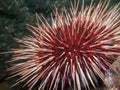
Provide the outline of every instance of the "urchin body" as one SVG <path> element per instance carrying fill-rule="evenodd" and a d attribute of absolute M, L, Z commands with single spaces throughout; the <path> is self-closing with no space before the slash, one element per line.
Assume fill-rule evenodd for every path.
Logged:
<path fill-rule="evenodd" d="M 108 10 L 109 2 L 105 2 L 105 3 L 100 2 L 97 6 L 93 5 L 93 3 L 91 3 L 89 7 L 84 7 L 84 2 L 83 4 L 80 11 L 78 11 L 78 4 L 73 7 L 70 9 L 70 13 L 66 11 L 65 7 L 60 15 L 57 10 L 57 8 L 54 13 L 54 19 L 51 15 L 52 24 L 49 24 L 45 18 L 43 16 L 42 20 L 37 14 L 37 21 L 38 19 L 37 27 L 30 25 L 29 25 L 28 29 L 32 32 L 33 36 L 27 36 L 21 40 L 18 40 L 21 44 L 22 49 L 16 49 L 12 51 L 15 55 L 13 58 L 12 62 L 15 61 L 15 62 L 20 61 L 18 64 L 16 64 L 10 68 L 8 70 L 12 72 L 12 76 L 10 77 L 21 76 L 17 81 L 16 85 L 20 82 L 26 81 L 25 86 L 26 84 L 29 88 L 31 90 L 34 85 L 40 80 L 40 85 L 38 89 L 39 90 L 43 90 L 47 87 L 49 87 L 48 90 L 57 90 L 60 84 L 61 89 L 63 90 L 66 84 L 74 87 L 74 90 L 81 90 L 81 85 L 83 85 L 85 89 L 90 89 L 89 86 L 89 82 L 94 88 L 97 83 L 97 80 L 96 75 L 99 76 L 104 82 L 104 72 L 107 72 L 109 68 L 112 68 L 111 65 L 115 60 L 116 56 L 120 55 L 120 45 L 119 41 L 120 41 L 118 34 L 120 26 L 120 15 L 118 11 L 118 5 Z M 39 24 L 39 21 L 41 21 L 42 25 Z"/>

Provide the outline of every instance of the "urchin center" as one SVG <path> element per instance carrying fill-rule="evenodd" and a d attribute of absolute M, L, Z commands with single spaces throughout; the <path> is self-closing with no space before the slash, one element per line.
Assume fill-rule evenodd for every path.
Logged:
<path fill-rule="evenodd" d="M 88 46 L 81 45 L 83 46 L 74 44 L 72 45 L 67 46 L 69 47 L 63 47 L 65 48 L 65 52 L 73 54 L 71 53 L 78 53 L 87 52 L 87 50 L 90 50 L 90 47 Z"/>
<path fill-rule="evenodd" d="M 67 46 L 69 47 L 64 47 L 64 48 L 62 52 L 65 52 L 67 57 L 70 59 L 73 59 L 77 56 L 81 56 L 79 55 L 85 52 L 87 52 L 88 48 L 89 47 L 83 46 L 82 46 L 74 44 L 70 44 L 70 45 Z"/>

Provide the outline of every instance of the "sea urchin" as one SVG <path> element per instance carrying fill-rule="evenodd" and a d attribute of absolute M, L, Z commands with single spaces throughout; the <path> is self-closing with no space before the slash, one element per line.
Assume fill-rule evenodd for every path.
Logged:
<path fill-rule="evenodd" d="M 21 48 L 12 50 L 14 54 L 13 60 L 9 62 L 18 62 L 7 70 L 11 71 L 11 77 L 20 76 L 16 83 L 17 84 L 21 82 L 26 81 L 25 85 L 29 87 L 30 90 L 32 89 L 35 84 L 39 81 L 40 83 L 40 87 L 39 85 L 38 90 L 42 90 L 46 89 L 51 90 L 58 90 L 58 86 L 62 90 L 64 89 L 66 85 L 68 85 L 74 88 L 74 90 L 81 90 L 82 85 L 86 89 L 90 89 L 89 83 L 90 85 L 90 82 L 92 86 L 95 87 L 98 81 L 96 76 L 97 76 L 104 81 L 104 73 L 108 71 L 109 68 L 112 68 L 111 65 L 116 59 L 115 59 L 119 54 L 120 56 L 120 36 L 118 35 L 120 27 L 120 15 L 118 11 L 119 11 L 119 4 L 111 8 L 108 8 L 109 4 L 110 3 L 105 0 L 105 2 L 100 2 L 96 5 L 92 3 L 92 1 L 88 8 L 88 6 L 84 6 L 84 0 L 83 2 L 80 11 L 78 9 L 79 4 L 72 5 L 70 10 L 68 11 L 64 8 L 63 8 L 61 13 L 60 14 L 56 8 L 55 7 L 54 13 L 51 17 L 51 24 L 43 17 L 40 18 L 37 14 L 37 26 L 28 25 L 28 29 L 32 32 L 33 36 L 26 36 L 21 40 L 17 41 L 21 44 Z M 39 23 L 40 21 L 42 24 L 41 26 Z"/>

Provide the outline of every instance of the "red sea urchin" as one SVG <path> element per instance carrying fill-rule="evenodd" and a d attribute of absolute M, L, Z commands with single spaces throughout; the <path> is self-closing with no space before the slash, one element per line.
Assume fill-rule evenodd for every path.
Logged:
<path fill-rule="evenodd" d="M 120 36 L 118 35 L 120 27 L 120 15 L 118 11 L 119 11 L 119 4 L 113 7 L 108 9 L 109 3 L 107 0 L 104 3 L 100 2 L 96 5 L 95 6 L 92 2 L 89 7 L 84 7 L 84 0 L 80 11 L 78 11 L 78 4 L 73 6 L 70 10 L 70 14 L 65 8 L 63 8 L 62 13 L 58 13 L 57 9 L 55 9 L 54 13 L 55 14 L 51 16 L 51 24 L 48 23 L 46 19 L 43 16 L 42 19 L 37 15 L 37 18 L 38 22 L 36 27 L 31 25 L 28 25 L 28 29 L 32 32 L 33 36 L 27 36 L 21 40 L 17 41 L 20 42 L 22 48 L 13 50 L 14 55 L 12 62 L 19 62 L 14 65 L 10 68 L 7 70 L 11 71 L 12 76 L 10 77 L 21 76 L 17 81 L 16 85 L 20 82 L 26 81 L 25 86 L 26 84 L 29 88 L 31 90 L 36 83 L 40 80 L 40 85 L 37 90 L 42 90 L 46 89 L 51 90 L 57 90 L 59 86 L 63 90 L 66 84 L 74 87 L 74 90 L 81 90 L 82 85 L 83 85 L 85 89 L 90 89 L 89 82 L 94 87 L 96 86 L 97 80 L 96 76 L 99 76 L 104 82 L 104 72 L 107 72 L 109 68 L 112 68 L 111 65 L 115 60 L 116 56 L 120 55 Z M 40 21 L 42 24 L 41 26 L 39 23 Z"/>

